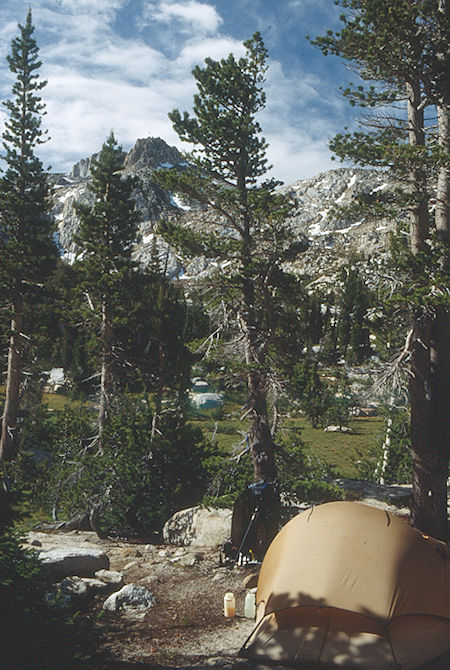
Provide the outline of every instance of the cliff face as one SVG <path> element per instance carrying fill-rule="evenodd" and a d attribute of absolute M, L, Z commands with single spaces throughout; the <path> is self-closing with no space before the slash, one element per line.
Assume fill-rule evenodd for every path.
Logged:
<path fill-rule="evenodd" d="M 383 175 L 371 170 L 341 168 L 322 173 L 313 178 L 297 181 L 280 189 L 289 196 L 294 206 L 291 220 L 293 235 L 309 240 L 310 246 L 296 266 L 297 271 L 320 276 L 326 274 L 333 281 L 333 269 L 337 269 L 353 251 L 367 255 L 382 257 L 387 249 L 388 231 L 391 226 L 385 223 L 363 220 L 356 222 L 331 219 L 330 212 L 336 204 L 347 205 L 355 193 L 361 191 L 370 192 L 383 189 L 387 184 Z M 139 236 L 135 251 L 135 258 L 145 266 L 149 262 L 153 241 L 153 228 L 162 216 L 177 216 L 185 219 L 187 225 L 197 225 L 205 215 L 198 206 L 187 202 L 177 194 L 164 191 L 152 180 L 153 171 L 174 166 L 183 169 L 187 164 L 176 148 L 168 146 L 161 138 L 138 139 L 125 158 L 124 173 L 136 176 L 138 180 L 135 197 L 140 216 Z M 79 225 L 73 207 L 75 201 L 89 202 L 93 199 L 87 187 L 90 179 L 90 169 L 92 158 L 97 158 L 97 154 L 77 162 L 69 175 L 53 175 L 51 179 L 54 190 L 54 212 L 58 225 L 59 241 L 62 251 L 69 262 L 75 258 L 77 250 L 73 242 L 73 235 Z M 184 272 L 190 275 L 197 275 L 208 269 L 208 263 L 200 258 L 183 266 L 183 261 L 172 252 L 162 240 L 156 240 L 161 258 L 171 278 L 179 276 Z"/>

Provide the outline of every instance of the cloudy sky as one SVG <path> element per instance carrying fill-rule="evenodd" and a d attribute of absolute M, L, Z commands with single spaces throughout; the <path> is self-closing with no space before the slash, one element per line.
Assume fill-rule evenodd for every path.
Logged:
<path fill-rule="evenodd" d="M 0 0 L 0 95 L 3 100 L 10 95 L 12 80 L 5 58 L 9 52 L 11 39 L 17 35 L 17 22 L 24 23 L 28 7 L 32 8 L 35 33 L 43 63 L 40 75 L 49 81 L 42 93 L 47 109 L 45 124 L 52 139 L 39 149 L 40 158 L 55 171 L 66 172 L 78 160 L 99 150 L 111 129 L 127 151 L 138 138 L 155 136 L 183 149 L 167 115 L 173 109 L 190 110 L 195 89 L 191 69 L 209 56 L 217 60 L 233 52 L 237 57 L 243 53 L 242 42 L 259 29 L 269 51 L 269 69 L 266 83 L 267 105 L 259 119 L 269 146 L 268 156 L 273 166 L 272 175 L 288 184 L 337 165 L 330 160 L 328 140 L 352 120 L 354 112 L 339 95 L 339 87 L 354 78 L 337 58 L 324 56 L 305 39 L 306 35 L 316 36 L 339 27 L 339 11 L 332 0 Z M 0 127 L 4 118 L 3 109 L 0 113 Z"/>

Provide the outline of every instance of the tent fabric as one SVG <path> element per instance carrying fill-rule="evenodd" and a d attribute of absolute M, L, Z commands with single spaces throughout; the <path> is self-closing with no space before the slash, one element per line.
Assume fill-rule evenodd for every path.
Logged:
<path fill-rule="evenodd" d="M 247 657 L 301 667 L 307 662 L 320 667 L 351 667 L 386 670 L 393 668 L 411 670 L 450 652 L 450 582 L 448 549 L 443 543 L 427 538 L 403 521 L 387 512 L 355 502 L 327 503 L 304 512 L 290 521 L 275 538 L 265 556 L 258 581 L 256 628 L 241 651 Z"/>

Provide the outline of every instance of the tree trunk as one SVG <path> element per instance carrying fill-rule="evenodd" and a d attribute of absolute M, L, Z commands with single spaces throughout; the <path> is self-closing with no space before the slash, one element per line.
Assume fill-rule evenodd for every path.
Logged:
<path fill-rule="evenodd" d="M 165 348 L 162 339 L 162 333 L 160 329 L 159 338 L 158 356 L 159 364 L 159 372 L 156 392 L 154 398 L 154 403 L 155 405 L 152 419 L 151 438 L 152 443 L 156 434 L 159 429 L 159 425 L 161 417 L 163 396 L 164 392 L 165 376 Z"/>
<path fill-rule="evenodd" d="M 411 170 L 409 177 L 409 189 L 413 197 L 414 204 L 410 216 L 410 244 L 412 253 L 416 254 L 428 250 L 429 223 L 426 175 L 421 165 L 416 165 Z M 424 119 L 424 113 L 421 104 L 421 95 L 419 83 L 406 83 L 407 97 L 408 123 L 409 145 L 414 146 L 425 146 Z"/>
<path fill-rule="evenodd" d="M 243 295 L 244 299 L 244 309 L 241 322 L 241 326 L 244 336 L 245 360 L 248 367 L 247 376 L 247 398 L 248 414 L 250 421 L 249 438 L 253 459 L 255 481 L 273 481 L 276 477 L 276 470 L 274 454 L 275 448 L 270 427 L 267 404 L 268 379 L 264 368 L 266 343 L 264 334 L 259 332 L 254 313 L 254 288 L 250 278 L 245 278 L 244 283 Z"/>
<path fill-rule="evenodd" d="M 2 420 L 2 427 L 0 445 L 0 461 L 10 461 L 14 459 L 18 450 L 18 428 L 17 423 L 19 407 L 19 397 L 21 372 L 22 350 L 21 335 L 23 316 L 23 306 L 22 299 L 20 298 L 14 302 L 14 311 L 11 323 L 11 333 L 9 346 L 4 410 Z"/>
<path fill-rule="evenodd" d="M 450 221 L 450 167 L 447 165 L 441 165 L 438 174 L 436 199 L 435 220 L 437 237 L 444 246 L 444 253 L 446 254 L 445 263 L 447 269 L 449 269 Z M 439 145 L 447 155 L 450 155 L 450 103 L 444 102 L 437 106 L 438 122 L 438 139 Z"/>
<path fill-rule="evenodd" d="M 448 531 L 447 516 L 447 486 L 450 432 L 448 406 L 450 399 L 450 314 L 444 307 L 416 309 L 413 318 L 413 331 L 411 357 L 410 401 L 411 405 L 411 448 L 413 459 L 413 479 L 412 524 L 420 530 L 434 537 L 446 540 Z M 448 205 L 449 171 L 440 167 L 437 189 L 438 202 L 435 215 L 437 234 L 444 243 L 448 245 Z M 420 204 L 411 214 L 411 252 L 417 254 L 427 249 L 428 224 L 427 215 Z M 423 113 L 418 112 L 416 92 L 411 89 L 408 104 L 408 117 L 410 124 L 410 143 L 415 146 L 423 143 Z M 448 116 L 440 111 L 440 144 L 448 147 Z M 420 194 L 422 183 L 421 170 L 413 170 L 411 175 L 416 193 Z"/>
<path fill-rule="evenodd" d="M 153 442 L 155 435 L 158 430 L 161 416 L 164 387 L 166 380 L 166 355 L 165 346 L 163 340 L 164 335 L 163 328 L 163 306 L 165 294 L 164 293 L 164 280 L 166 276 L 167 268 L 168 254 L 166 254 L 165 264 L 163 277 L 160 281 L 158 296 L 158 309 L 160 316 L 158 331 L 158 337 L 159 341 L 158 350 L 158 363 L 159 367 L 158 376 L 157 388 L 155 396 L 155 407 L 152 421 L 151 438 L 151 442 Z"/>
<path fill-rule="evenodd" d="M 412 524 L 421 531 L 442 540 L 447 540 L 447 486 L 450 434 L 450 422 L 448 408 L 450 393 L 450 366 L 449 353 L 450 331 L 450 315 L 443 310 L 438 310 L 437 314 L 432 316 L 425 315 L 420 319 L 416 319 L 414 326 L 410 391 L 411 413 L 411 446 L 413 458 L 413 487 Z"/>
<path fill-rule="evenodd" d="M 433 536 L 446 541 L 448 537 L 447 502 L 447 483 L 449 464 L 450 434 L 450 334 L 450 313 L 448 308 L 438 305 L 429 321 L 429 333 L 425 341 L 429 348 L 428 352 L 421 351 L 421 357 L 426 359 L 425 374 L 429 370 L 429 378 L 424 377 L 424 383 L 428 385 L 422 390 L 423 400 L 416 400 L 426 418 L 426 423 L 423 427 L 419 425 L 420 415 L 416 419 L 415 429 L 417 436 L 415 441 L 412 522 L 416 527 Z M 450 171 L 447 165 L 439 167 L 437 186 L 437 199 L 435 213 L 435 224 L 437 236 L 442 245 L 443 265 L 449 270 L 450 219 L 449 215 Z M 444 103 L 437 107 L 438 121 L 439 144 L 448 153 L 450 149 L 450 137 L 449 106 Z M 419 439 L 421 448 L 417 449 Z"/>
<path fill-rule="evenodd" d="M 256 537 L 253 548 L 258 558 L 262 559 L 269 545 L 279 530 L 280 514 L 280 500 L 277 485 L 277 475 L 275 459 L 275 446 L 271 430 L 267 407 L 267 399 L 268 383 L 267 374 L 264 368 L 265 362 L 265 334 L 259 332 L 254 313 L 254 290 L 250 278 L 245 278 L 243 294 L 245 307 L 241 325 L 244 336 L 245 357 L 248 368 L 247 377 L 247 398 L 248 414 L 250 422 L 249 435 L 249 442 L 252 456 L 254 473 L 254 481 L 260 484 L 263 492 L 258 496 L 258 515 L 255 521 L 256 528 L 255 533 Z"/>
<path fill-rule="evenodd" d="M 102 436 L 109 420 L 110 412 L 112 388 L 112 377 L 110 368 L 111 358 L 111 352 L 112 330 L 110 310 L 108 297 L 104 296 L 102 304 L 101 339 L 102 354 L 101 361 L 100 401 L 99 404 L 98 427 L 99 447 L 102 448 Z"/>

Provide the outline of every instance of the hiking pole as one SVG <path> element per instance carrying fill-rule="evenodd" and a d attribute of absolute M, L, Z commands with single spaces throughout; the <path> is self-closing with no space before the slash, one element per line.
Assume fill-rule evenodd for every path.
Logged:
<path fill-rule="evenodd" d="M 249 524 L 241 542 L 240 546 L 237 553 L 238 561 L 238 565 L 239 563 L 239 558 L 241 554 L 241 551 L 244 545 L 249 533 L 252 526 L 255 520 L 257 514 L 259 510 L 259 506 L 257 506 L 254 510 L 250 520 Z"/>

